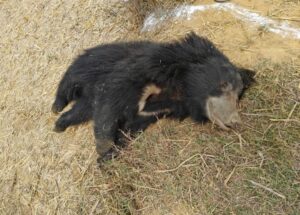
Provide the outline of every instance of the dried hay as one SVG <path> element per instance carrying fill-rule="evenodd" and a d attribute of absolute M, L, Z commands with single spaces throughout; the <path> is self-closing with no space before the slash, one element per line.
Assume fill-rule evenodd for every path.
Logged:
<path fill-rule="evenodd" d="M 300 117 L 299 92 L 300 68 L 299 41 L 281 38 L 261 29 L 252 28 L 238 21 L 229 14 L 210 11 L 197 14 L 189 21 L 179 20 L 166 24 L 154 32 L 140 33 L 140 21 L 157 5 L 171 4 L 175 1 L 144 1 L 145 5 L 136 2 L 97 0 L 36 1 L 30 0 L 16 2 L 1 0 L 0 5 L 0 22 L 2 26 L 0 37 L 0 111 L 0 214 L 225 214 L 297 214 L 299 208 L 300 178 L 299 121 Z M 50 111 L 56 88 L 61 76 L 74 58 L 86 48 L 102 43 L 120 40 L 149 39 L 162 41 L 179 38 L 191 30 L 211 39 L 237 64 L 257 70 L 258 83 L 247 95 L 241 106 L 242 113 L 245 124 L 239 132 L 223 132 L 209 124 L 202 126 L 188 120 L 181 122 L 162 120 L 142 134 L 124 151 L 119 159 L 108 163 L 99 169 L 96 165 L 96 156 L 91 123 L 72 128 L 60 135 L 51 131 L 56 118 Z M 278 17 L 289 17 L 289 12 L 293 18 L 300 7 L 299 1 L 277 1 L 272 1 L 271 10 Z M 248 2 L 234 1 L 267 15 L 268 1 L 253 0 Z M 132 8 L 131 4 L 135 4 L 138 9 Z M 197 1 L 208 3 L 213 1 Z"/>

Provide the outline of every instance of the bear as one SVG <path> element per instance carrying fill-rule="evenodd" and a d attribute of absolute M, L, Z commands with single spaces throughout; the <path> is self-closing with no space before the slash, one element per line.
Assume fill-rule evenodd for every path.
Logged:
<path fill-rule="evenodd" d="M 209 120 L 225 130 L 236 127 L 241 121 L 237 108 L 238 103 L 245 91 L 255 82 L 254 71 L 236 66 L 208 39 L 191 32 L 181 39 L 169 42 L 134 41 L 130 42 L 118 42 L 99 46 L 85 51 L 85 53 L 77 58 L 68 69 L 60 82 L 52 109 L 56 113 L 61 112 L 68 103 L 75 101 L 72 109 L 65 113 L 56 121 L 55 131 L 63 131 L 69 126 L 79 124 L 94 119 L 94 133 L 96 141 L 96 148 L 99 155 L 98 162 L 109 159 L 117 155 L 118 147 L 126 146 L 127 132 L 133 135 L 138 131 L 142 131 L 162 117 L 170 117 L 182 120 L 189 117 L 198 122 L 204 122 Z"/>

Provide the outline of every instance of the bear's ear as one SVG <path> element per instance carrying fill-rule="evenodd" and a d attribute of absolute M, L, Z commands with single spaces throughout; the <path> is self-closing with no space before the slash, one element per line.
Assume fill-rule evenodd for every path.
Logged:
<path fill-rule="evenodd" d="M 242 79 L 243 85 L 244 85 L 242 90 L 239 95 L 239 99 L 241 99 L 243 96 L 246 90 L 254 83 L 255 83 L 255 77 L 254 79 L 255 73 L 255 72 L 251 70 L 242 68 L 239 68 L 238 71 Z"/>
<path fill-rule="evenodd" d="M 255 71 L 243 68 L 239 68 L 238 71 L 242 79 L 244 85 L 244 89 L 246 89 L 250 87 L 254 82 L 255 84 L 255 77 L 254 79 L 255 73 Z"/>

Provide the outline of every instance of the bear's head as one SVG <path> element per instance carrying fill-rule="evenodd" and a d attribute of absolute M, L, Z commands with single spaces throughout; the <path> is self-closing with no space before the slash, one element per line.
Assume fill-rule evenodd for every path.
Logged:
<path fill-rule="evenodd" d="M 187 76 L 183 85 L 185 86 L 185 97 L 188 111 L 193 119 L 197 121 L 202 121 L 206 118 L 226 130 L 237 126 L 241 121 L 238 111 L 238 103 L 246 89 L 248 89 L 254 81 L 254 71 L 236 67 L 226 58 L 218 56 L 204 60 L 206 61 L 199 63 L 191 63 L 188 67 Z"/>

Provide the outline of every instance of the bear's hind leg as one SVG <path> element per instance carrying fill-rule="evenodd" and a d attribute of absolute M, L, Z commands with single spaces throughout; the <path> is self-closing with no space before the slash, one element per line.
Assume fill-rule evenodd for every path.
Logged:
<path fill-rule="evenodd" d="M 52 106 L 51 111 L 52 109 L 52 112 L 56 114 L 60 112 L 67 106 L 68 102 L 68 100 L 63 96 L 57 95 L 55 101 Z"/>
<path fill-rule="evenodd" d="M 76 102 L 72 108 L 72 109 L 62 114 L 58 120 L 56 122 L 54 130 L 57 132 L 63 132 L 68 127 L 74 125 L 80 124 L 88 121 L 92 119 L 93 111 L 91 101 L 82 98 Z"/>
<path fill-rule="evenodd" d="M 79 83 L 74 82 L 74 80 L 73 80 L 75 76 L 71 76 L 70 74 L 66 74 L 63 78 L 59 84 L 57 91 L 55 100 L 52 106 L 52 112 L 57 114 L 58 113 L 62 111 L 71 101 L 76 100 L 77 100 L 83 96 L 81 95 L 83 90 Z"/>

